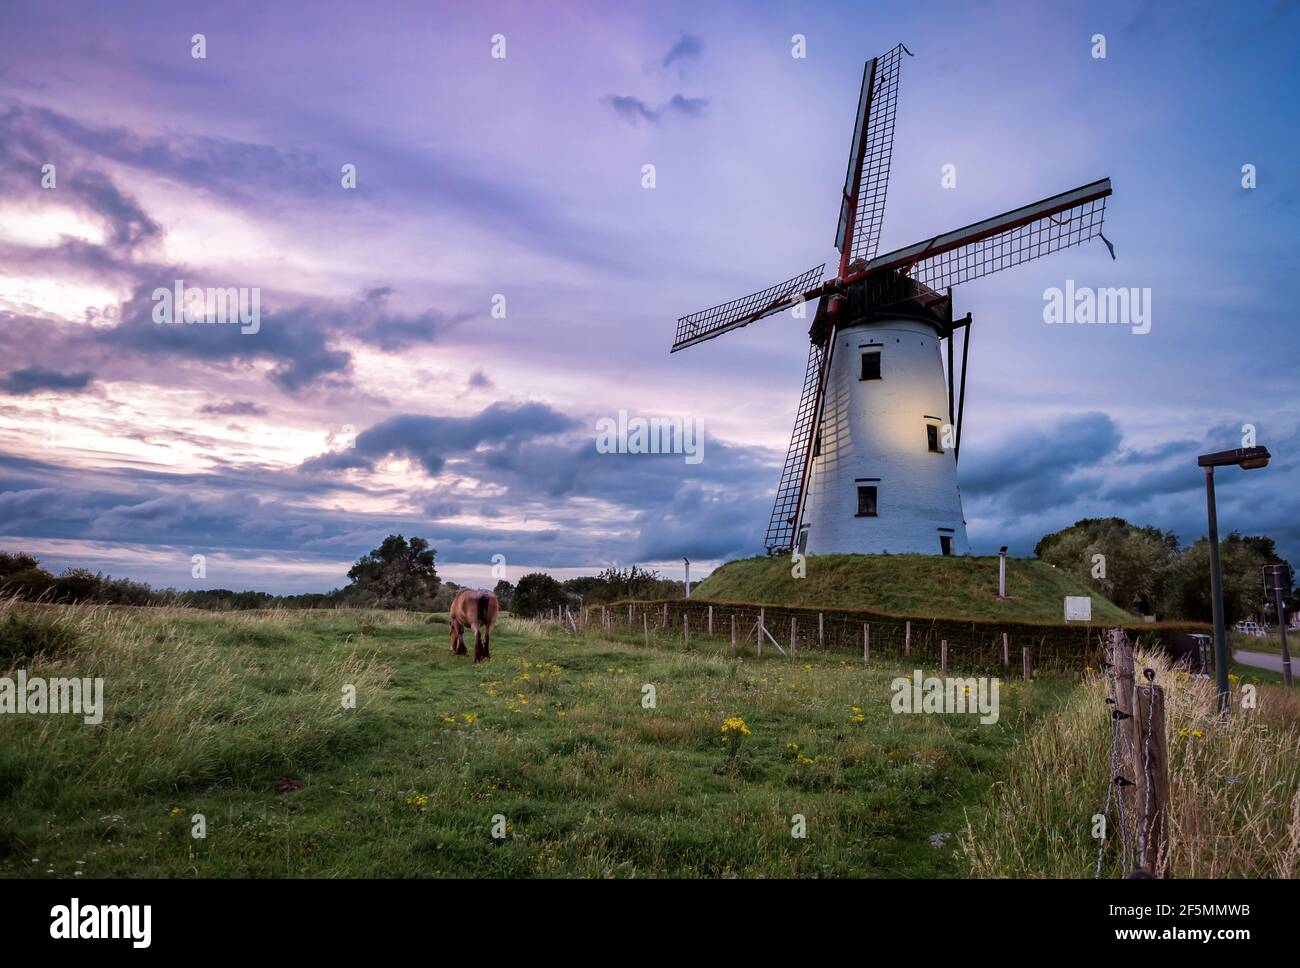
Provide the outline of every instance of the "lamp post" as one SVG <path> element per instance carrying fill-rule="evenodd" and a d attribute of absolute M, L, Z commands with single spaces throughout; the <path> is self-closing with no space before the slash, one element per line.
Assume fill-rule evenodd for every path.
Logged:
<path fill-rule="evenodd" d="M 1208 519 L 1212 602 L 1215 648 L 1216 679 L 1219 712 L 1226 716 L 1230 710 L 1230 693 L 1228 675 L 1228 652 L 1223 603 L 1214 479 L 1214 467 L 1238 465 L 1244 469 L 1260 468 L 1267 465 L 1271 456 L 1266 447 L 1250 447 L 1198 456 L 1198 466 L 1205 467 Z"/>

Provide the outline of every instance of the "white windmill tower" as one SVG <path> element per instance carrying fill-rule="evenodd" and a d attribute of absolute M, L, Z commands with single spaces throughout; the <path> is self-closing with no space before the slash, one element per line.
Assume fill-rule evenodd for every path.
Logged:
<path fill-rule="evenodd" d="M 765 542 L 768 551 L 961 554 L 969 551 L 957 479 L 970 317 L 953 320 L 951 287 L 1101 236 L 1109 178 L 877 257 L 891 157 L 901 55 L 910 52 L 901 44 L 865 66 L 835 244 L 841 255 L 837 277 L 821 282 L 825 263 L 773 287 L 679 319 L 673 353 L 815 298 L 818 302 L 802 394 Z M 964 328 L 960 385 L 954 386 L 954 335 Z"/>

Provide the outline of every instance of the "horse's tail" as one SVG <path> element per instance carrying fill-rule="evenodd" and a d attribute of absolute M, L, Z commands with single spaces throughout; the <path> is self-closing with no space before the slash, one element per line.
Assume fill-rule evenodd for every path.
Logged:
<path fill-rule="evenodd" d="M 485 592 L 480 592 L 477 597 L 477 620 L 480 625 L 487 625 L 489 618 L 490 595 Z"/>

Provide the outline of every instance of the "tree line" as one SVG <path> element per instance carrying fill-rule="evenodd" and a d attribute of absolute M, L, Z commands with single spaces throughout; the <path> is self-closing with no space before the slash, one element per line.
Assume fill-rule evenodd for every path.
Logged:
<path fill-rule="evenodd" d="M 1044 536 L 1035 547 L 1035 556 L 1070 574 L 1121 607 L 1140 614 L 1164 618 L 1212 622 L 1208 539 L 1203 537 L 1183 548 L 1174 532 L 1132 524 L 1121 518 L 1081 519 L 1069 527 Z M 1222 587 L 1226 620 L 1232 622 L 1254 615 L 1276 624 L 1275 606 L 1263 590 L 1262 567 L 1282 561 L 1271 537 L 1243 535 L 1235 531 L 1220 540 Z M 1300 607 L 1300 595 L 1293 591 L 1283 610 L 1293 611 Z"/>
<path fill-rule="evenodd" d="M 439 578 L 436 569 L 436 552 L 425 538 L 390 534 L 379 546 L 359 558 L 348 572 L 349 585 L 328 592 L 281 595 L 255 590 L 154 588 L 146 582 L 114 577 L 82 568 L 69 568 L 57 575 L 41 567 L 37 556 L 24 552 L 0 552 L 0 593 L 34 601 L 150 606 L 172 605 L 224 611 L 270 608 L 326 608 L 345 607 L 445 612 L 462 585 Z M 542 572 L 523 575 L 517 585 L 500 579 L 494 589 L 503 609 L 530 616 L 556 608 L 612 601 L 622 598 L 656 598 L 681 597 L 684 583 L 661 578 L 657 572 L 633 565 L 627 569 L 607 568 L 599 574 L 560 581 Z"/>
<path fill-rule="evenodd" d="M 425 538 L 394 534 L 356 561 L 348 573 L 349 585 L 324 593 L 279 595 L 258 591 L 153 589 L 149 584 L 70 567 L 57 576 L 42 568 L 34 554 L 0 552 L 0 594 L 56 602 L 95 602 L 125 605 L 177 605 L 216 610 L 357 607 L 445 612 L 462 586 L 437 576 L 435 551 Z M 1085 519 L 1042 538 L 1035 547 L 1035 556 L 1072 575 L 1122 608 L 1161 618 L 1207 621 L 1212 620 L 1207 539 L 1202 538 L 1183 548 L 1173 532 L 1131 524 L 1120 518 Z M 500 579 L 493 589 L 503 609 L 524 616 L 625 599 L 681 598 L 685 585 L 653 570 L 634 565 L 625 568 L 605 567 L 599 574 L 559 580 L 544 572 L 525 574 L 516 585 Z M 1254 615 L 1275 623 L 1274 607 L 1262 588 L 1262 566 L 1281 561 L 1272 538 L 1231 533 L 1220 542 L 1225 613 L 1229 622 Z M 1289 612 L 1300 608 L 1300 592 L 1294 591 L 1283 607 Z"/>

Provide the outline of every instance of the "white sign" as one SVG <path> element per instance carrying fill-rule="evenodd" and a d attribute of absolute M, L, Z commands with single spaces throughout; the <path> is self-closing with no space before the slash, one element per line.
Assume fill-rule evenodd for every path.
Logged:
<path fill-rule="evenodd" d="M 1066 596 L 1064 600 L 1064 616 L 1066 621 L 1091 621 L 1091 596 Z"/>

